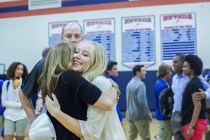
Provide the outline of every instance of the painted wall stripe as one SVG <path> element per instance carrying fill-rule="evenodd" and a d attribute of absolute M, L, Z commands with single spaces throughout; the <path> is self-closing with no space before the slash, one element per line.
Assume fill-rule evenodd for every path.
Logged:
<path fill-rule="evenodd" d="M 127 2 L 121 2 L 102 4 L 93 4 L 90 6 L 91 5 L 74 6 L 70 6 L 59 8 L 44 9 L 38 10 L 25 11 L 21 11 L 21 10 L 17 12 L 15 11 L 7 13 L 0 13 L 0 18 L 8 18 L 15 17 L 30 16 L 39 15 L 54 14 L 61 13 L 78 12 L 95 10 L 114 9 L 122 8 L 137 7 L 149 6 L 162 5 L 169 5 L 178 4 L 193 3 L 206 2 L 210 2 L 210 0 L 169 0 L 171 1 L 165 0 L 148 0 L 146 1 Z M 24 8 L 20 6 L 20 9 Z M 16 7 L 17 9 L 19 8 L 17 7 Z M 0 10 L 2 9 L 1 7 Z"/>

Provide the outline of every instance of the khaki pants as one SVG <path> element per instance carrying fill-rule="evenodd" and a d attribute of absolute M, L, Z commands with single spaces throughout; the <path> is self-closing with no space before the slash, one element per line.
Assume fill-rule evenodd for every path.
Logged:
<path fill-rule="evenodd" d="M 174 136 L 174 140 L 184 140 L 183 129 L 182 131 L 181 121 L 181 117 L 180 112 L 173 112 L 171 117 L 171 121 L 172 131 Z"/>
<path fill-rule="evenodd" d="M 129 140 L 133 140 L 137 138 L 138 134 L 139 134 L 142 139 L 145 140 L 150 139 L 150 127 L 149 122 L 150 124 L 149 120 L 145 120 L 133 121 L 129 120 L 128 123 L 129 126 L 128 135 Z"/>
<path fill-rule="evenodd" d="M 172 140 L 172 133 L 171 124 L 170 120 L 161 120 L 163 121 L 158 121 L 158 125 L 159 135 L 159 140 Z"/>

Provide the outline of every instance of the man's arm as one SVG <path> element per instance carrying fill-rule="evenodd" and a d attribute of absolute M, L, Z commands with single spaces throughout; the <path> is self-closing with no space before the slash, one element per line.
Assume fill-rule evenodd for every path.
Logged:
<path fill-rule="evenodd" d="M 36 64 L 30 73 L 27 77 L 23 85 L 21 90 L 20 88 L 19 96 L 23 107 L 28 117 L 30 122 L 31 122 L 35 119 L 36 115 L 35 115 L 32 103 L 30 98 L 32 94 L 34 94 L 38 92 L 39 90 L 37 81 L 43 70 L 45 62 L 45 59 L 42 59 Z"/>
<path fill-rule="evenodd" d="M 34 112 L 33 106 L 31 100 L 32 99 L 30 99 L 24 95 L 21 89 L 20 90 L 19 95 L 23 108 L 25 111 L 28 117 L 30 122 L 34 122 L 32 121 L 34 120 L 36 116 Z"/>
<path fill-rule="evenodd" d="M 201 91 L 199 92 L 195 92 L 195 94 L 193 94 L 193 98 L 197 100 L 201 100 L 206 98 L 210 98 L 210 86 L 205 80 L 201 74 L 199 77 L 198 75 L 198 77 L 202 83 L 205 90 L 205 93 L 202 89 L 198 89 Z"/>

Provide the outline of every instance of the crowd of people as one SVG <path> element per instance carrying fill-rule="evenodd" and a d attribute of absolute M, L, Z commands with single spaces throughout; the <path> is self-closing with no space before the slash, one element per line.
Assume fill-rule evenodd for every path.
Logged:
<path fill-rule="evenodd" d="M 67 23 L 63 28 L 60 42 L 51 48 L 45 48 L 42 54 L 43 58 L 37 63 L 29 74 L 25 65 L 20 62 L 15 62 L 10 65 L 7 71 L 8 80 L 4 81 L 0 81 L 0 87 L 2 87 L 1 105 L 2 114 L 0 117 L 0 128 L 4 127 L 4 140 L 11 140 L 15 139 L 18 140 L 23 140 L 24 138 L 27 125 L 33 122 L 37 115 L 34 111 L 39 112 L 44 104 L 46 105 L 49 117 L 55 129 L 57 140 L 127 140 L 122 127 L 123 125 L 122 121 L 123 117 L 117 103 L 119 99 L 120 93 L 116 77 L 118 77 L 117 62 L 113 61 L 108 62 L 106 52 L 102 45 L 93 41 L 84 40 L 81 26 L 76 23 Z M 154 94 L 155 98 L 155 117 L 158 123 L 158 140 L 172 140 L 172 136 L 176 140 L 201 140 L 206 130 L 210 116 L 206 110 L 206 104 L 205 99 L 210 98 L 210 86 L 202 76 L 203 68 L 203 62 L 197 55 L 181 55 L 173 57 L 173 68 L 169 65 L 164 63 L 159 66 L 157 73 L 157 80 L 155 84 Z M 146 70 L 144 65 L 135 65 L 132 70 L 134 76 L 128 83 L 126 89 L 126 118 L 128 122 L 128 140 L 134 140 L 139 136 L 144 140 L 151 140 L 150 124 L 152 120 L 152 114 L 148 106 L 146 86 L 142 80 L 146 78 Z M 166 116 L 161 113 L 159 102 L 159 96 L 161 92 L 170 86 L 174 94 L 173 98 L 174 100 L 173 109 L 170 116 Z M 172 81 L 171 87 L 168 83 L 172 77 Z M 207 132 L 206 140 L 210 137 Z M 171 77 L 174 69 L 175 75 Z M 37 93 L 41 93 L 40 97 L 39 99 Z M 40 138 L 33 138 L 33 140 L 38 139 Z M 32 98 L 35 102 L 31 102 Z"/>

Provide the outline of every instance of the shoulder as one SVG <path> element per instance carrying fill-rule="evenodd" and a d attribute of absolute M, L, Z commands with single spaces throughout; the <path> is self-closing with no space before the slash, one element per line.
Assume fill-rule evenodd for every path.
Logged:
<path fill-rule="evenodd" d="M 68 70 L 70 71 L 66 71 L 62 73 L 60 77 L 61 77 L 64 82 L 70 83 L 74 83 L 74 85 L 79 84 L 90 83 L 82 77 L 79 72 L 74 71 L 72 70 Z"/>
<path fill-rule="evenodd" d="M 4 86 L 4 88 L 9 86 L 9 85 L 11 81 L 9 80 L 5 80 L 4 82 L 3 80 L 2 89 Z"/>
<path fill-rule="evenodd" d="M 98 87 L 98 88 L 102 90 L 106 90 L 110 89 L 112 85 L 109 79 L 108 79 L 103 76 L 98 76 L 92 81 L 92 85 L 93 84 Z"/>
<path fill-rule="evenodd" d="M 4 81 L 2 80 L 0 80 L 0 87 L 2 87 Z"/>
<path fill-rule="evenodd" d="M 46 59 L 42 59 L 38 61 L 37 65 L 43 65 L 44 64 Z"/>
<path fill-rule="evenodd" d="M 175 74 L 172 78 L 172 80 L 176 79 L 177 78 L 177 74 Z"/>
<path fill-rule="evenodd" d="M 34 67 L 33 69 L 41 69 L 41 71 L 44 67 L 45 61 L 45 59 L 41 59 L 41 60 L 37 62 L 37 63 Z M 33 71 L 33 70 L 32 69 L 32 71 Z"/>
<path fill-rule="evenodd" d="M 99 82 L 110 82 L 109 79 L 103 76 L 97 76 L 92 82 L 92 83 Z"/>
<path fill-rule="evenodd" d="M 156 82 L 155 87 L 155 89 L 157 89 L 161 90 L 167 87 L 167 85 L 162 79 L 158 79 Z"/>
<path fill-rule="evenodd" d="M 82 77 L 79 72 L 74 71 L 72 70 L 68 70 L 70 71 L 66 71 L 62 73 L 62 75 L 63 77 L 68 79 L 75 78 L 81 78 L 79 77 L 83 78 Z"/>
<path fill-rule="evenodd" d="M 193 85 L 201 84 L 201 81 L 198 77 L 194 77 L 191 81 L 190 83 Z"/>
<path fill-rule="evenodd" d="M 139 82 L 139 86 L 145 86 L 145 83 L 141 80 L 139 80 L 138 84 Z"/>

